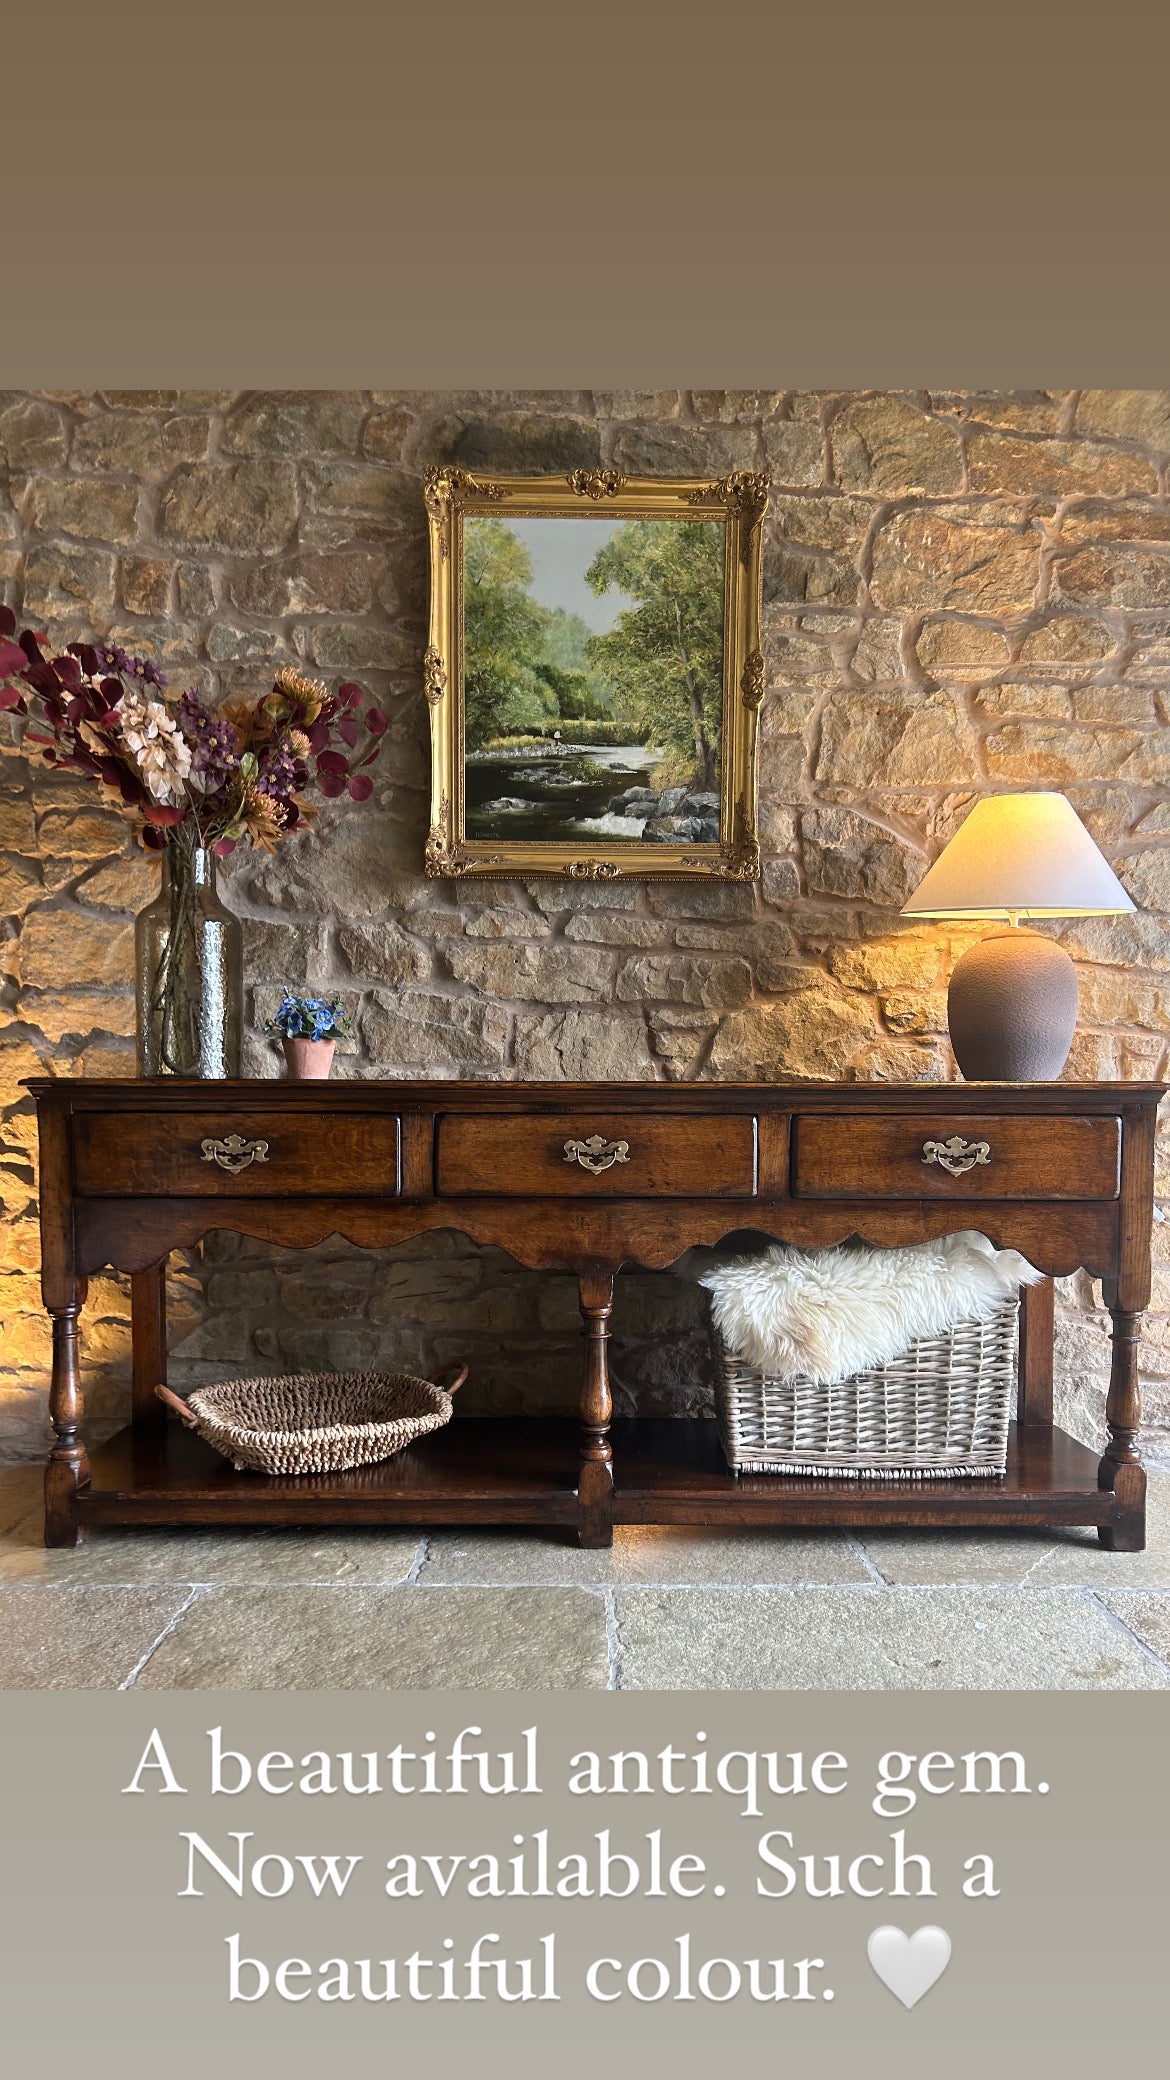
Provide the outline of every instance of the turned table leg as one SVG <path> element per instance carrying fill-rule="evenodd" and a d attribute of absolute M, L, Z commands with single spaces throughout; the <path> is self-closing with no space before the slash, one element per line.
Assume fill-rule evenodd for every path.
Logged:
<path fill-rule="evenodd" d="M 1110 1438 L 1099 1468 L 1099 1487 L 1114 1492 L 1115 1502 L 1111 1524 L 1099 1527 L 1099 1540 L 1111 1551 L 1134 1552 L 1143 1550 L 1146 1542 L 1145 1521 L 1146 1476 L 1137 1442 L 1141 1419 L 1141 1404 L 1138 1355 L 1142 1311 L 1112 1308 L 1112 1364 L 1106 1415 Z"/>
<path fill-rule="evenodd" d="M 612 1407 L 608 1370 L 609 1319 L 612 1311 L 614 1274 L 610 1271 L 592 1269 L 579 1275 L 580 1307 L 585 1326 L 586 1343 L 585 1364 L 580 1401 L 581 1432 L 578 1489 L 578 1539 L 583 1547 L 600 1549 L 612 1546 L 612 1450 L 608 1436 Z"/>
<path fill-rule="evenodd" d="M 86 1281 L 76 1281 L 67 1304 L 49 1308 L 53 1324 L 53 1358 L 49 1410 L 55 1436 L 45 1475 L 45 1542 L 47 1546 L 72 1546 L 81 1543 L 83 1532 L 76 1506 L 77 1490 L 89 1483 L 90 1471 L 85 1447 L 79 1433 L 84 1410 L 79 1371 L 78 1318 L 86 1296 Z"/>

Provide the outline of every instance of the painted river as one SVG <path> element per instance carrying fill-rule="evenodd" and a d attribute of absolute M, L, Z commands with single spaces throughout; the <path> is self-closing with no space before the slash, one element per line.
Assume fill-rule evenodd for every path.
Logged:
<path fill-rule="evenodd" d="M 607 809 L 610 801 L 636 785 L 644 785 L 663 752 L 644 746 L 584 746 L 568 742 L 556 749 L 469 753 L 465 769 L 466 834 L 470 839 L 552 841 L 588 838 L 638 839 L 642 834 L 645 818 L 616 815 Z"/>

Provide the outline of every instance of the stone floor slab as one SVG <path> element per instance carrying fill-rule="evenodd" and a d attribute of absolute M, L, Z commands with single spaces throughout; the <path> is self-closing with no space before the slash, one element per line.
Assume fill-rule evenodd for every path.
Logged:
<path fill-rule="evenodd" d="M 44 1469 L 42 1464 L 23 1464 L 0 1467 L 0 1534 L 5 1533 L 37 1508 L 43 1496 Z"/>
<path fill-rule="evenodd" d="M 882 1589 L 875 1588 L 746 1591 L 626 1590 L 616 1594 L 620 1684 L 631 1689 L 1146 1689 L 1170 1687 L 1170 1680 L 1088 1592 L 1077 1590 Z"/>
<path fill-rule="evenodd" d="M 183 1589 L 67 1588 L 0 1587 L 0 1689 L 104 1689 L 120 1687 L 182 1607 L 188 1592 Z"/>
<path fill-rule="evenodd" d="M 883 1579 L 896 1585 L 993 1584 L 1026 1584 L 1031 1587 L 1081 1584 L 1103 1593 L 1114 1587 L 1139 1586 L 1170 1587 L 1170 1479 L 1158 1472 L 1149 1477 L 1147 1504 L 1147 1548 L 1140 1554 L 1110 1554 L 1100 1543 L 1094 1528 L 1040 1529 L 1021 1532 L 940 1531 L 923 1535 L 900 1532 L 864 1532 L 863 1547 Z"/>
<path fill-rule="evenodd" d="M 541 1533 L 451 1531 L 432 1535 L 420 1576 L 423 1585 L 458 1584 L 672 1585 L 677 1584 L 821 1584 L 871 1581 L 872 1577 L 854 1542 L 838 1535 L 726 1533 L 691 1527 L 618 1527 L 609 1551 L 590 1551 Z"/>
<path fill-rule="evenodd" d="M 415 1588 L 283 1588 L 212 1589 L 200 1595 L 145 1668 L 137 1687 L 185 1689 L 523 1689 L 606 1688 L 609 1674 L 605 1599 L 574 1589 L 473 1589 L 432 1592 Z"/>
<path fill-rule="evenodd" d="M 1153 1652 L 1170 1666 L 1170 1595 L 1129 1594 L 1124 1593 L 1105 1595 L 1103 1600 L 1128 1628 L 1138 1635 Z"/>
<path fill-rule="evenodd" d="M 405 1581 L 422 1549 L 417 1533 L 373 1529 L 294 1531 L 258 1528 L 229 1533 L 213 1529 L 158 1531 L 109 1528 L 92 1530 L 78 1548 L 45 1549 L 39 1511 L 0 1538 L 0 1582 L 106 1583 L 111 1584 L 173 1583 L 218 1585 L 348 1583 L 392 1585 Z"/>

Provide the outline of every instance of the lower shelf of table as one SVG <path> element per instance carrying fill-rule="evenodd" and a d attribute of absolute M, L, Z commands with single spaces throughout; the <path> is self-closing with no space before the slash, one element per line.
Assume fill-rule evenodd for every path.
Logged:
<path fill-rule="evenodd" d="M 124 1430 L 92 1453 L 92 1481 L 77 1497 L 83 1523 L 158 1525 L 393 1525 L 397 1524 L 576 1525 L 579 1427 L 572 1421 L 501 1417 L 457 1421 L 382 1464 L 338 1474 L 282 1477 L 236 1472 L 196 1436 L 174 1423 L 159 1431 Z M 866 1481 L 773 1475 L 735 1476 L 728 1471 L 713 1421 L 679 1419 L 625 1421 L 614 1425 L 613 1523 L 816 1527 L 878 1525 L 977 1527 L 1108 1523 L 1113 1498 L 1097 1486 L 1097 1456 L 1060 1430 L 1012 1428 L 1006 1476 L 1000 1479 Z"/>

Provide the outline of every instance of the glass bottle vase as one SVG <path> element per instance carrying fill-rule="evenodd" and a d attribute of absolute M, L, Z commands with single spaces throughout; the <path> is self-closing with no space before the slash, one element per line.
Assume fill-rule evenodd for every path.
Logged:
<path fill-rule="evenodd" d="M 139 1074 L 144 1077 L 175 1076 L 196 1079 L 236 1078 L 240 1073 L 242 1018 L 242 937 L 240 923 L 219 900 L 216 884 L 216 859 L 212 850 L 177 834 L 168 839 L 163 859 L 163 880 L 159 896 L 136 919 L 136 977 Z"/>

